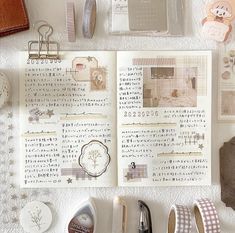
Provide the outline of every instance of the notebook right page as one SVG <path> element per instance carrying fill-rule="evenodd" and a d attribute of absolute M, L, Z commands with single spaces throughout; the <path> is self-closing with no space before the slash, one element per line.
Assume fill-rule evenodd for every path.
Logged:
<path fill-rule="evenodd" d="M 141 51 L 137 52 L 117 52 L 117 73 L 118 77 L 117 92 L 118 165 L 118 176 L 119 186 L 170 186 L 193 185 L 207 185 L 211 184 L 211 52 L 205 51 Z"/>

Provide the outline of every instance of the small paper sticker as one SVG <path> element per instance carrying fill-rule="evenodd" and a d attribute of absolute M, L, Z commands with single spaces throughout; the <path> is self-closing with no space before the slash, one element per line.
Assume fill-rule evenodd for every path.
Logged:
<path fill-rule="evenodd" d="M 207 5 L 207 16 L 202 22 L 203 27 L 202 31 L 202 35 L 207 39 L 211 39 L 219 42 L 223 42 L 227 41 L 229 37 L 232 30 L 232 22 L 234 19 L 235 3 L 229 0 L 225 0 L 227 1 L 215 1 Z"/>
<path fill-rule="evenodd" d="M 79 157 L 79 163 L 80 165 L 84 170 L 87 174 L 93 177 L 98 177 L 105 173 L 109 164 L 111 159 L 108 150 L 107 146 L 105 145 L 101 142 L 97 140 L 94 140 L 83 146 L 81 150 L 81 154 Z"/>

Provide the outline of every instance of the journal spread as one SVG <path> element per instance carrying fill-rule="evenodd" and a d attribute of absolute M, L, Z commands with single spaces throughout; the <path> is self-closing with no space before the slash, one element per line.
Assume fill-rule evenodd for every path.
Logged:
<path fill-rule="evenodd" d="M 29 60 L 26 52 L 20 53 L 20 124 L 21 186 L 26 188 L 35 187 L 93 187 L 130 186 L 165 186 L 188 185 L 208 185 L 211 181 L 211 53 L 206 51 L 135 51 L 123 52 L 101 51 L 61 52 L 61 60 Z"/>

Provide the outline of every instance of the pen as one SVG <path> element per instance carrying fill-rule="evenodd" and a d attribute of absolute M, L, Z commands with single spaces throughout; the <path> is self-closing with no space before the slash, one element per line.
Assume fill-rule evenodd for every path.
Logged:
<path fill-rule="evenodd" d="M 138 203 L 139 208 L 140 212 L 139 223 L 139 233 L 152 233 L 152 229 L 151 214 L 149 208 L 143 201 L 139 200 Z"/>

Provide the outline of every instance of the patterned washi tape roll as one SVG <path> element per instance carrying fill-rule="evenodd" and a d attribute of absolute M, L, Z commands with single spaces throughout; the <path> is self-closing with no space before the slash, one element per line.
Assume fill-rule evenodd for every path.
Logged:
<path fill-rule="evenodd" d="M 85 38 L 92 38 L 95 30 L 96 20 L 96 0 L 86 0 L 84 9 L 83 22 L 83 34 Z"/>
<path fill-rule="evenodd" d="M 195 202 L 194 207 L 194 211 L 197 228 L 198 232 L 201 233 L 221 233 L 220 225 L 218 215 L 215 207 L 213 203 L 208 199 L 201 199 L 196 201 Z"/>
<path fill-rule="evenodd" d="M 74 42 L 76 41 L 75 28 L 75 16 L 74 3 L 72 2 L 67 2 L 67 17 L 66 15 L 67 23 L 68 40 L 70 42 Z"/>
<path fill-rule="evenodd" d="M 188 208 L 184 206 L 180 205 L 173 205 L 170 212 L 168 222 L 168 233 L 190 233 L 191 231 L 192 226 L 191 222 L 191 214 Z"/>

